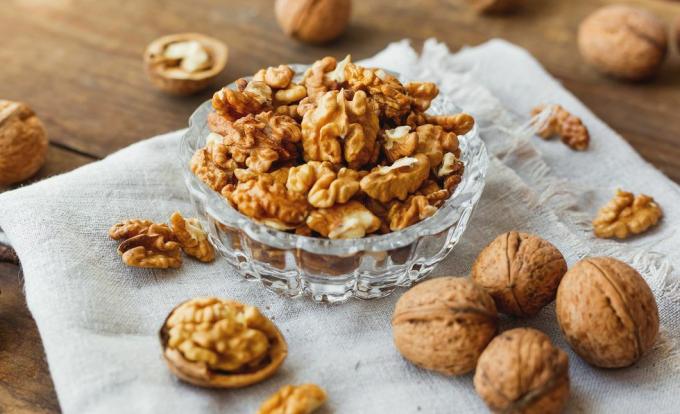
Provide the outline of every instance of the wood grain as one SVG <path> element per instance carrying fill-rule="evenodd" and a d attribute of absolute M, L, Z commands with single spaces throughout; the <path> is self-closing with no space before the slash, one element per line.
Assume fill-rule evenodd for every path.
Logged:
<path fill-rule="evenodd" d="M 284 37 L 276 26 L 272 0 L 120 1 L 75 0 L 18 0 L 3 3 L 0 19 L 0 98 L 25 101 L 33 107 L 46 124 L 52 143 L 47 164 L 36 179 L 67 171 L 107 155 L 138 140 L 185 126 L 189 115 L 199 103 L 210 97 L 210 91 L 188 98 L 167 97 L 151 87 L 141 68 L 141 54 L 148 43 L 157 37 L 176 32 L 197 31 L 222 39 L 230 46 L 230 60 L 216 87 L 264 66 L 288 62 L 309 62 L 328 54 L 340 56 L 351 52 L 356 59 L 368 57 L 390 42 L 410 37 L 416 46 L 434 36 L 456 50 L 465 45 L 475 45 L 495 37 L 503 37 L 526 48 L 573 93 L 616 130 L 649 161 L 675 180 L 680 182 L 680 58 L 675 50 L 657 79 L 643 83 L 622 83 L 603 78 L 582 63 L 576 48 L 575 33 L 582 18 L 600 6 L 620 1 L 592 0 L 527 0 L 527 7 L 510 17 L 477 17 L 462 0 L 389 0 L 355 1 L 351 29 L 341 39 L 326 47 L 306 46 Z M 23 301 L 18 267 L 2 263 L 0 277 L 0 412 L 57 412 L 58 406 L 46 367 L 38 334 Z M 623 1 L 649 8 L 669 22 L 680 14 L 680 3 L 660 0 Z"/>

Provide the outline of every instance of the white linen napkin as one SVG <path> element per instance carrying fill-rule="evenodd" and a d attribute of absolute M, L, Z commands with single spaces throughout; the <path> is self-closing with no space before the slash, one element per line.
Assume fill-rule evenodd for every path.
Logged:
<path fill-rule="evenodd" d="M 136 217 L 165 221 L 175 209 L 192 215 L 176 154 L 182 130 L 134 144 L 99 162 L 0 196 L 0 223 L 18 253 L 23 266 L 27 302 L 39 328 L 62 409 L 66 413 L 204 413 L 253 413 L 265 398 L 286 383 L 316 382 L 329 392 L 330 401 L 322 413 L 412 413 L 485 412 L 484 405 L 474 392 L 470 375 L 453 379 L 418 369 L 402 359 L 392 344 L 390 325 L 391 311 L 402 290 L 385 299 L 329 306 L 278 297 L 258 284 L 245 281 L 221 259 L 209 265 L 187 260 L 181 269 L 159 271 L 124 267 L 107 235 L 108 226 L 122 219 Z M 585 255 L 613 255 L 627 261 L 643 273 L 658 300 L 662 330 L 657 346 L 632 368 L 605 371 L 591 367 L 569 350 L 557 326 L 553 304 L 545 308 L 538 316 L 523 320 L 503 320 L 503 329 L 528 325 L 544 331 L 569 354 L 572 395 L 567 409 L 572 412 L 674 412 L 680 405 L 680 309 L 680 283 L 670 264 L 678 260 L 680 237 L 674 230 L 680 222 L 680 212 L 671 209 L 680 203 L 678 187 L 642 160 L 626 143 L 548 75 L 534 59 L 523 50 L 498 39 L 451 55 L 445 46 L 430 39 L 419 57 L 405 41 L 391 45 L 366 63 L 398 72 L 411 79 L 435 79 L 451 98 L 477 118 L 492 156 L 486 190 L 461 242 L 434 274 L 466 275 L 477 253 L 498 234 L 513 229 L 536 233 L 556 244 L 571 264 Z M 167 313 L 178 303 L 191 297 L 207 295 L 229 297 L 258 306 L 279 325 L 289 344 L 289 356 L 279 373 L 267 381 L 242 390 L 206 390 L 178 382 L 164 365 L 157 333 Z M 621 243 L 593 239 L 586 220 L 612 195 L 616 185 L 655 196 L 666 213 L 661 226 L 644 236 Z M 592 134 L 592 147 L 584 153 L 573 152 L 558 142 L 544 142 L 530 137 L 523 125 L 532 106 L 545 102 L 559 103 L 582 117 Z"/>

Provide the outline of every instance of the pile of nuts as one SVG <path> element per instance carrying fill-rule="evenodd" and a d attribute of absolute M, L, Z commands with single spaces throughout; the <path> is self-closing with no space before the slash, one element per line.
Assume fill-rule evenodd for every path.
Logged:
<path fill-rule="evenodd" d="M 181 251 L 190 256 L 202 262 L 212 262 L 215 258 L 215 251 L 200 223 L 196 218 L 185 219 L 178 211 L 171 216 L 170 225 L 139 219 L 131 219 L 120 222 L 112 226 L 109 230 L 109 238 L 120 242 L 118 252 L 125 264 L 129 266 L 147 268 L 179 268 L 182 263 Z"/>
<path fill-rule="evenodd" d="M 332 238 L 358 238 L 375 232 L 384 233 L 401 230 L 433 215 L 460 183 L 464 168 L 460 155 L 458 136 L 470 132 L 475 120 L 467 114 L 437 116 L 426 113 L 439 90 L 433 82 L 414 82 L 403 84 L 395 77 L 379 69 L 364 68 L 353 63 L 348 55 L 341 63 L 329 56 L 316 61 L 296 83 L 294 70 L 285 65 L 259 70 L 251 80 L 238 79 L 236 89 L 223 88 L 212 97 L 213 112 L 208 117 L 209 134 L 205 147 L 198 149 L 191 160 L 191 170 L 207 185 L 224 196 L 238 211 L 258 222 L 280 230 L 303 235 Z"/>
<path fill-rule="evenodd" d="M 533 316 L 556 298 L 557 321 L 563 334 L 575 353 L 595 367 L 617 368 L 630 366 L 654 345 L 659 329 L 658 309 L 652 291 L 637 271 L 621 261 L 606 257 L 592 257 L 581 260 L 568 270 L 563 256 L 554 245 L 534 235 L 513 231 L 499 236 L 479 253 L 469 278 L 441 277 L 419 284 L 405 293 L 396 304 L 392 321 L 395 346 L 406 359 L 418 366 L 447 375 L 462 375 L 475 370 L 474 385 L 477 392 L 493 412 L 525 412 L 560 413 L 569 397 L 568 357 L 566 353 L 553 345 L 548 337 L 540 331 L 529 328 L 511 329 L 496 336 L 498 311 L 516 317 Z"/>

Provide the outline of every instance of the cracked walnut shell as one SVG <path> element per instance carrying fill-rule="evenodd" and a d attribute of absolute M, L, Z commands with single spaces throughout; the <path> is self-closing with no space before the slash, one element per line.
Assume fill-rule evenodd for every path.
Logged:
<path fill-rule="evenodd" d="M 323 208 L 312 211 L 307 219 L 306 223 L 309 228 L 325 237 L 332 239 L 343 239 L 360 238 L 376 231 L 380 228 L 381 222 L 373 213 L 357 201 L 351 201 L 345 204 L 337 204 L 329 208 Z"/>
<path fill-rule="evenodd" d="M 287 345 L 284 338 L 273 322 L 260 313 L 257 308 L 234 301 L 215 298 L 196 298 L 184 302 L 171 311 L 160 330 L 160 339 L 164 357 L 170 370 L 180 379 L 198 386 L 217 388 L 235 388 L 248 386 L 265 380 L 276 372 L 287 356 Z"/>
<path fill-rule="evenodd" d="M 477 392 L 493 413 L 530 413 L 553 414 L 561 413 L 569 397 L 570 385 L 568 370 L 568 358 L 566 353 L 552 344 L 550 338 L 540 331 L 529 328 L 516 328 L 502 333 L 492 340 L 479 358 L 474 377 L 474 385 Z"/>
<path fill-rule="evenodd" d="M 44 163 L 47 151 L 48 141 L 46 131 L 41 121 L 29 107 L 23 103 L 4 100 L 0 100 L 0 186 L 5 186 L 17 183 L 25 180 L 37 173 Z"/>
<path fill-rule="evenodd" d="M 566 261 L 558 249 L 547 241 L 537 236 L 520 232 L 512 231 L 500 235 L 481 251 L 473 265 L 471 275 L 472 280 L 487 291 L 493 298 L 499 311 L 514 316 L 522 317 L 535 315 L 546 305 L 554 300 L 558 286 L 567 269 Z"/>
<path fill-rule="evenodd" d="M 593 229 L 596 236 L 602 238 L 610 238 L 615 237 L 620 239 L 624 239 L 632 235 L 643 233 L 658 223 L 662 216 L 662 211 L 653 198 L 643 194 L 636 196 L 629 192 L 618 190 L 616 196 L 607 204 L 599 210 L 597 216 L 593 222 Z"/>
<path fill-rule="evenodd" d="M 281 388 L 261 405 L 256 414 L 310 414 L 316 410 L 324 404 L 327 398 L 327 394 L 322 388 L 315 384 L 304 384 L 300 385 L 287 385 Z"/>
<path fill-rule="evenodd" d="M 407 291 L 397 302 L 392 319 L 392 327 L 394 342 L 400 353 L 408 360 L 418 366 L 447 375 L 463 375 L 473 370 L 481 353 L 496 333 L 498 316 L 493 300 L 485 291 L 466 278 L 454 277 L 439 277 L 419 284 Z"/>
<path fill-rule="evenodd" d="M 659 329 L 659 317 L 657 305 L 653 293 L 643 278 L 635 269 L 623 262 L 613 258 L 603 257 L 594 257 L 584 259 L 575 264 L 565 275 L 557 291 L 556 310 L 557 318 L 560 328 L 573 350 L 591 365 L 607 368 L 625 367 L 633 364 L 654 345 Z"/>
<path fill-rule="evenodd" d="M 147 74 L 154 86 L 167 93 L 178 95 L 187 95 L 195 93 L 207 87 L 224 69 L 227 62 L 228 50 L 225 44 L 218 40 L 198 33 L 182 33 L 162 37 L 152 42 L 147 48 L 144 55 L 144 63 Z"/>
<path fill-rule="evenodd" d="M 193 257 L 203 262 L 212 262 L 215 258 L 215 251 L 200 223 L 198 219 L 194 218 L 185 219 L 179 212 L 174 212 L 170 219 L 172 230 L 183 251 L 188 255 Z"/>
<path fill-rule="evenodd" d="M 393 199 L 405 200 L 409 194 L 414 193 L 428 177 L 430 168 L 430 164 L 427 156 L 423 154 L 417 154 L 412 157 L 402 158 L 387 166 L 380 166 L 375 168 L 360 181 L 361 189 L 372 198 L 379 200 L 381 202 L 386 203 Z"/>

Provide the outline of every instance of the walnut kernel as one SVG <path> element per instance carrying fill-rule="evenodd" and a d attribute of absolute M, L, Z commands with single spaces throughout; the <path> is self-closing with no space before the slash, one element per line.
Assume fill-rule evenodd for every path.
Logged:
<path fill-rule="evenodd" d="M 329 208 L 322 208 L 311 212 L 306 222 L 307 226 L 311 229 L 322 235 L 331 239 L 341 239 L 360 238 L 379 229 L 381 223 L 379 219 L 360 203 L 356 201 L 351 201 L 345 204 L 337 204 Z"/>
<path fill-rule="evenodd" d="M 326 392 L 320 387 L 315 384 L 304 384 L 300 385 L 286 385 L 280 389 L 263 403 L 256 414 L 310 414 L 323 405 L 327 398 Z"/>
<path fill-rule="evenodd" d="M 215 251 L 200 223 L 196 218 L 185 219 L 179 212 L 175 212 L 171 215 L 170 221 L 174 235 L 181 245 L 183 251 L 187 254 L 203 262 L 212 262 L 215 258 Z"/>
<path fill-rule="evenodd" d="M 589 144 L 590 138 L 589 132 L 580 118 L 572 114 L 559 105 L 554 105 L 550 108 L 551 112 L 539 127 L 537 134 L 542 138 L 547 139 L 556 135 L 560 136 L 561 140 L 573 150 L 586 150 Z M 532 109 L 532 117 L 540 114 L 549 107 L 542 105 Z"/>
<path fill-rule="evenodd" d="M 595 235 L 601 238 L 610 238 L 615 237 L 620 239 L 624 239 L 630 236 L 643 233 L 658 223 L 662 216 L 662 210 L 652 197 L 642 194 L 635 196 L 631 193 L 619 189 L 613 199 L 599 210 L 597 216 L 592 222 Z"/>

